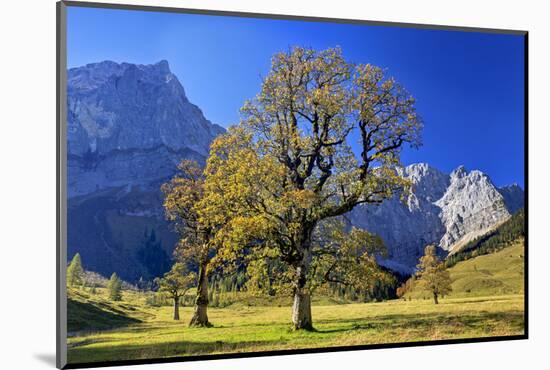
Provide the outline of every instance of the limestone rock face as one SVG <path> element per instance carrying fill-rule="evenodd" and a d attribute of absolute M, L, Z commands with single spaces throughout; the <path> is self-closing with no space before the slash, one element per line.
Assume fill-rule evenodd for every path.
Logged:
<path fill-rule="evenodd" d="M 204 165 L 211 141 L 225 130 L 207 120 L 199 108 L 187 100 L 184 89 L 165 60 L 149 66 L 106 61 L 68 70 L 68 125 L 67 129 L 68 145 L 68 251 L 70 256 L 77 252 L 81 254 L 86 268 L 107 276 L 116 271 L 124 280 L 135 282 L 141 277 L 150 279 L 165 272 L 177 237 L 164 217 L 160 185 L 174 175 L 178 163 L 183 159 L 193 159 Z"/>
<path fill-rule="evenodd" d="M 446 232 L 439 242 L 439 246 L 446 251 L 452 252 L 454 248 L 458 247 L 457 243 L 461 241 L 465 242 L 485 233 L 494 226 L 506 220 L 510 215 L 506 207 L 503 197 L 487 176 L 479 171 L 475 170 L 467 173 L 462 166 L 451 173 L 450 185 L 443 197 L 434 204 L 441 208 L 440 217 L 446 228 Z"/>
<path fill-rule="evenodd" d="M 175 164 L 184 157 L 204 161 L 213 138 L 223 132 L 223 128 L 208 121 L 198 107 L 189 102 L 182 86 L 165 61 L 152 65 L 138 65 L 106 61 L 68 70 L 68 196 L 83 195 L 114 186 L 133 185 L 146 185 L 157 179 L 169 177 L 173 174 Z"/>
<path fill-rule="evenodd" d="M 498 189 L 485 174 L 476 170 L 468 172 L 462 165 L 448 175 L 424 163 L 419 163 L 400 169 L 402 175 L 413 183 L 413 191 L 403 203 L 397 196 L 378 205 L 359 206 L 351 212 L 350 217 L 352 224 L 380 235 L 385 241 L 389 254 L 387 258 L 381 261 L 386 266 L 402 273 L 412 273 L 426 245 L 431 244 L 437 245 L 442 256 L 456 251 L 466 242 L 485 233 L 509 218 L 511 214 L 523 206 L 523 191 L 517 186 Z"/>

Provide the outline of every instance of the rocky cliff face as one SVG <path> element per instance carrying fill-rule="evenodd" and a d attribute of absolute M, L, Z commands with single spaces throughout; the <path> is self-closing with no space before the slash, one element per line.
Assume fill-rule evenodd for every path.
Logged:
<path fill-rule="evenodd" d="M 507 208 L 510 213 L 515 213 L 524 206 L 524 192 L 519 185 L 515 184 L 511 184 L 513 185 L 506 186 L 498 189 L 504 199 Z"/>
<path fill-rule="evenodd" d="M 156 180 L 173 175 L 174 165 L 184 157 L 203 161 L 208 152 L 209 145 L 213 138 L 225 130 L 206 119 L 198 107 L 189 102 L 182 86 L 165 61 L 152 65 L 138 65 L 106 61 L 68 70 L 68 187 L 69 197 L 86 194 L 114 186 L 146 186 Z"/>
<path fill-rule="evenodd" d="M 211 141 L 225 129 L 206 120 L 200 109 L 187 100 L 184 89 L 165 60 L 153 65 L 138 65 L 106 61 L 68 70 L 68 226 L 69 256 L 80 251 L 86 268 L 109 276 L 114 270 L 127 281 L 135 281 L 141 276 L 148 279 L 165 271 L 176 238 L 163 216 L 162 199 L 159 189 L 161 184 L 175 174 L 176 164 L 185 158 L 204 163 Z"/>
<path fill-rule="evenodd" d="M 402 175 L 413 182 L 413 190 L 404 203 L 395 197 L 377 206 L 373 205 L 357 207 L 350 215 L 351 222 L 355 225 L 380 235 L 386 243 L 390 255 L 383 262 L 386 266 L 404 273 L 412 272 L 426 245 L 431 244 L 437 245 L 443 255 L 456 251 L 466 242 L 485 233 L 509 218 L 511 214 L 523 206 L 524 197 L 523 192 L 518 186 L 499 189 L 492 183 L 488 176 L 477 170 L 468 172 L 462 165 L 448 175 L 424 163 L 419 163 L 401 169 Z"/>

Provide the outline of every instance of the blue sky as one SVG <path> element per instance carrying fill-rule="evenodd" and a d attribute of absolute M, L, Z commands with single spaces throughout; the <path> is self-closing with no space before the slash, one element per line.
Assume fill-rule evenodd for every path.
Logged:
<path fill-rule="evenodd" d="M 426 162 L 448 173 L 461 164 L 470 170 L 478 169 L 488 174 L 499 187 L 514 182 L 524 186 L 524 104 L 523 100 L 524 84 L 523 36 L 377 26 L 246 18 L 68 7 L 68 67 L 74 67 L 103 60 L 147 64 L 165 59 L 184 87 L 190 101 L 198 105 L 210 121 L 226 127 L 239 121 L 239 109 L 245 100 L 258 94 L 261 79 L 269 70 L 271 56 L 276 52 L 298 45 L 320 49 L 339 45 L 348 61 L 374 64 L 387 69 L 417 100 L 417 108 L 425 123 L 423 138 L 424 145 L 418 150 L 406 149 L 402 157 L 403 164 Z"/>

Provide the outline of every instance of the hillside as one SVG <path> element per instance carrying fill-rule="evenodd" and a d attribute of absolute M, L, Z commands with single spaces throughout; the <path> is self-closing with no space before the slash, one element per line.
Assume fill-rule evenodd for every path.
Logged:
<path fill-rule="evenodd" d="M 409 301 L 395 300 L 378 303 L 365 303 L 322 305 L 313 304 L 316 331 L 308 332 L 290 330 L 288 321 L 291 311 L 290 306 L 248 306 L 234 305 L 223 308 L 209 308 L 209 316 L 214 326 L 210 328 L 190 328 L 186 325 L 192 314 L 193 307 L 182 307 L 180 313 L 182 320 L 172 321 L 172 306 L 149 307 L 140 302 L 140 309 L 151 314 L 144 322 L 121 327 L 115 331 L 80 332 L 69 338 L 68 358 L 70 363 L 87 363 L 96 361 L 158 358 L 176 356 L 202 355 L 214 353 L 234 353 L 373 344 L 415 342 L 428 340 L 457 339 L 524 334 L 523 296 L 517 295 L 509 296 L 462 298 L 447 298 L 437 305 L 428 300 L 415 300 Z"/>
<path fill-rule="evenodd" d="M 449 271 L 451 275 L 453 292 L 450 295 L 451 298 L 463 297 L 479 297 L 494 296 L 524 293 L 524 238 L 519 238 L 508 246 L 496 252 L 480 256 L 456 263 Z M 410 297 L 415 299 L 426 298 L 430 297 L 429 293 L 413 289 L 413 291 L 404 295 L 407 299 Z"/>
<path fill-rule="evenodd" d="M 208 329 L 186 327 L 194 309 L 188 304 L 180 308 L 181 321 L 172 321 L 173 309 L 168 301 L 154 306 L 148 300 L 150 293 L 124 290 L 121 303 L 108 301 L 105 288 L 98 288 L 94 295 L 87 289 L 69 289 L 69 321 L 68 358 L 71 363 L 89 363 L 95 361 L 141 359 L 147 358 L 261 351 L 369 344 L 415 342 L 429 340 L 474 338 L 493 336 L 519 335 L 524 333 L 523 265 L 524 239 L 518 239 L 515 243 L 497 252 L 462 261 L 449 269 L 453 280 L 453 294 L 441 300 L 441 304 L 436 305 L 429 299 L 423 299 L 423 292 L 415 292 L 412 300 L 393 300 L 376 303 L 353 303 L 339 302 L 315 295 L 312 306 L 315 317 L 315 332 L 297 332 L 289 329 L 288 320 L 291 310 L 289 300 L 247 296 L 241 292 L 238 298 L 239 303 L 215 305 L 215 299 L 209 309 L 209 316 L 214 326 Z"/>
<path fill-rule="evenodd" d="M 458 263 L 450 269 L 451 276 L 453 280 L 453 291 L 452 296 L 456 297 L 461 296 L 479 296 L 513 294 L 523 294 L 524 290 L 524 239 L 519 239 L 511 245 L 497 252 L 481 256 Z"/>
<path fill-rule="evenodd" d="M 461 261 L 466 260 L 478 256 L 495 252 L 504 248 L 520 238 L 524 238 L 525 234 L 525 221 L 523 207 L 502 224 L 490 231 L 478 237 L 463 245 L 460 249 L 449 255 L 446 259 L 446 266 L 450 267 Z"/>
<path fill-rule="evenodd" d="M 82 289 L 78 289 L 68 288 L 67 295 L 67 328 L 68 332 L 107 330 L 139 323 L 147 319 L 151 314 L 144 311 L 142 303 L 138 294 L 130 291 L 124 291 L 123 296 L 123 301 L 115 302 L 109 300 L 104 288 L 98 288 L 94 295 Z"/>

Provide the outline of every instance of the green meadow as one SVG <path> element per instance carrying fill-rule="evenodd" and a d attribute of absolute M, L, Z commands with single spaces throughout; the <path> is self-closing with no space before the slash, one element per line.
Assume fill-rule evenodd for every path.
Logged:
<path fill-rule="evenodd" d="M 270 300 L 243 295 L 240 301 L 223 308 L 209 308 L 209 318 L 214 326 L 210 328 L 188 328 L 187 324 L 192 314 L 192 307 L 182 307 L 180 311 L 181 321 L 172 320 L 173 310 L 170 306 L 157 307 L 148 305 L 146 293 L 124 290 L 122 302 L 111 302 L 102 288 L 93 294 L 83 289 L 69 289 L 69 318 L 68 363 L 159 358 L 163 357 L 312 348 L 466 338 L 520 335 L 524 333 L 523 257 L 523 239 L 497 252 L 460 262 L 449 269 L 453 282 L 453 293 L 441 299 L 437 306 L 424 292 L 412 291 L 405 298 L 374 303 L 345 303 L 326 297 L 316 297 L 312 308 L 315 331 L 292 331 L 290 323 L 291 311 L 290 300 L 285 298 Z"/>

